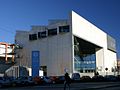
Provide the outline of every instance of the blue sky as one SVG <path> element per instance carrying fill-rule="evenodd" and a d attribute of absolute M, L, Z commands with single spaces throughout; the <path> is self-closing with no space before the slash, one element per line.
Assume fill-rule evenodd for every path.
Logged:
<path fill-rule="evenodd" d="M 5 42 L 14 43 L 14 37 L 17 29 L 18 30 L 29 30 L 31 27 L 31 25 L 42 25 L 47 24 L 49 19 L 65 19 L 69 17 L 69 13 L 73 10 L 95 25 L 100 28 L 104 31 L 109 34 L 116 39 L 117 45 L 117 49 L 118 57 L 120 58 L 120 16 L 120 0 L 0 0 L 0 42 Z"/>

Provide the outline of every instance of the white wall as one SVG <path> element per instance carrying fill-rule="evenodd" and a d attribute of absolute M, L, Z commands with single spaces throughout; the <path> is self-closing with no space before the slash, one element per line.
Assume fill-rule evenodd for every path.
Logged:
<path fill-rule="evenodd" d="M 109 71 L 111 71 L 111 67 L 115 68 L 113 67 L 117 66 L 116 55 L 116 53 L 112 51 L 108 50 L 107 51 L 106 56 L 107 60 L 105 62 L 105 66 L 109 68 Z"/>
<path fill-rule="evenodd" d="M 69 72 L 70 70 L 71 72 L 71 59 L 72 61 L 71 56 L 71 48 L 72 50 L 71 44 L 71 40 L 70 33 L 66 33 L 66 34 L 54 36 L 49 38 L 48 41 L 48 58 L 49 56 L 48 60 L 49 64 L 48 62 L 48 73 L 51 75 L 59 75 L 64 74 L 64 69 L 67 68 Z"/>
<path fill-rule="evenodd" d="M 107 41 L 106 37 L 106 33 L 105 33 L 95 26 L 89 22 L 79 15 L 72 11 L 72 29 L 73 35 L 80 37 L 80 38 L 88 41 L 92 43 L 101 47 L 107 47 L 107 46 L 106 39 Z"/>
<path fill-rule="evenodd" d="M 108 67 L 109 67 L 109 70 L 112 66 L 113 68 L 113 62 L 117 61 L 116 60 L 116 53 L 108 50 L 107 47 L 107 34 L 101 30 L 91 23 L 89 22 L 79 15 L 72 11 L 71 19 L 72 21 L 71 20 L 72 24 L 72 31 L 73 35 L 74 35 L 82 39 L 92 43 L 102 48 L 100 49 L 102 50 L 97 50 L 96 53 L 96 67 L 101 67 L 102 65 L 102 72 L 104 72 L 105 68 Z"/>
<path fill-rule="evenodd" d="M 104 68 L 104 53 L 103 55 L 104 52 L 103 47 L 102 49 L 98 49 L 96 52 L 96 65 L 98 69 L 98 71 L 105 71 L 103 70 Z"/>
<path fill-rule="evenodd" d="M 20 32 L 19 31 L 17 35 L 16 36 L 16 41 L 24 46 L 23 47 L 23 48 L 21 52 L 23 55 L 22 59 L 21 60 L 21 65 L 25 65 L 31 68 L 31 59 L 32 61 L 31 55 L 32 57 L 31 52 L 36 50 L 39 51 L 40 51 L 40 65 L 43 66 L 47 66 L 47 75 L 62 75 L 66 72 L 64 72 L 65 67 L 70 73 L 72 70 L 72 44 L 71 31 L 67 33 L 62 33 L 61 35 L 58 31 L 58 35 L 50 36 L 45 37 L 47 38 L 40 39 L 38 38 L 37 40 L 29 41 L 28 33 Z M 48 28 L 56 28 L 57 26 L 57 29 L 59 25 L 66 25 L 64 24 L 59 24 L 61 23 L 53 25 L 52 26 L 48 26 Z M 29 31 L 30 34 L 35 33 L 39 33 L 37 32 L 41 31 L 40 29 L 38 30 L 33 30 Z M 42 31 L 46 30 L 45 29 L 43 30 L 42 28 Z M 23 35 L 21 34 L 24 33 Z"/>
<path fill-rule="evenodd" d="M 19 62 L 16 64 L 21 65 L 31 67 L 31 62 L 29 53 L 30 51 L 29 45 L 30 46 L 28 39 L 29 41 L 29 32 L 27 31 L 17 31 L 16 33 L 15 40 L 16 42 L 14 43 L 18 44 L 24 48 L 22 49 L 17 49 L 16 52 L 19 57 L 17 59 L 16 57 L 16 61 Z"/>

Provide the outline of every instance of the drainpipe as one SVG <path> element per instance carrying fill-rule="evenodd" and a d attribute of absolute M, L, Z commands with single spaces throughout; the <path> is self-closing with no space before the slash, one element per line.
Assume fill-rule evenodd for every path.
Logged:
<path fill-rule="evenodd" d="M 7 55 L 8 44 L 5 44 L 5 58 L 6 64 L 8 62 Z"/>

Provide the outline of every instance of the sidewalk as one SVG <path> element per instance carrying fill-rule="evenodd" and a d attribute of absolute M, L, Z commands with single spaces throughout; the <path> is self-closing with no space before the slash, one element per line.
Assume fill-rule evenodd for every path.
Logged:
<path fill-rule="evenodd" d="M 95 90 L 109 87 L 115 87 L 120 86 L 120 82 L 91 82 L 87 83 L 73 83 L 69 86 L 71 87 L 70 90 Z M 62 84 L 56 84 L 54 85 L 50 86 L 52 85 L 48 86 L 44 86 L 43 87 L 47 87 L 51 90 L 63 90 L 64 85 Z M 41 86 L 39 86 L 41 87 L 43 86 Z M 66 90 L 68 90 L 67 88 Z"/>
<path fill-rule="evenodd" d="M 105 89 L 104 88 L 112 87 L 116 87 L 120 86 L 120 82 L 103 82 L 103 85 L 102 83 L 101 85 L 102 82 L 98 83 L 100 82 L 96 82 L 95 84 L 91 83 L 92 84 L 88 83 L 90 84 L 80 83 L 82 85 L 77 86 L 73 85 L 71 85 L 71 89 L 69 90 L 92 90 L 103 89 L 101 88 Z M 84 85 L 83 86 L 83 84 L 84 84 Z"/>

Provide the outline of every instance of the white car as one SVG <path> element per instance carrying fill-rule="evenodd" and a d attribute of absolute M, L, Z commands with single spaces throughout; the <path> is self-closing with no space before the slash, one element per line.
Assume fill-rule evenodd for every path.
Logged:
<path fill-rule="evenodd" d="M 43 79 L 45 83 L 52 83 L 52 81 L 49 77 L 45 76 L 43 76 L 42 79 Z"/>

